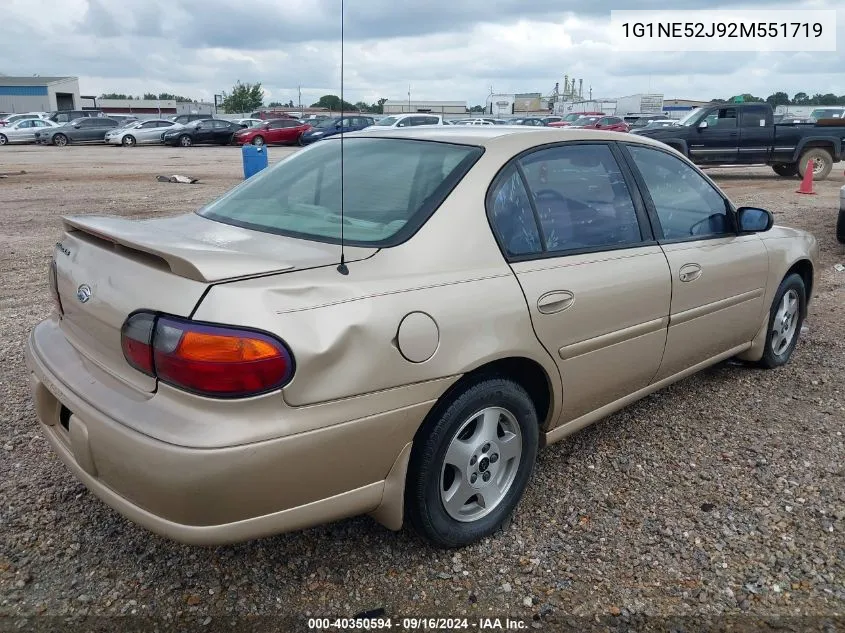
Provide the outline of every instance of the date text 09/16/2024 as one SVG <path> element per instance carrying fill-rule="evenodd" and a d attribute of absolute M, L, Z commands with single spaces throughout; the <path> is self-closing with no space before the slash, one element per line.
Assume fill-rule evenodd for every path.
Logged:
<path fill-rule="evenodd" d="M 355 630 L 364 630 L 373 631 L 377 630 L 422 631 L 480 630 L 494 631 L 525 630 L 529 628 L 528 623 L 519 619 L 486 617 L 473 619 L 465 618 L 402 618 L 378 617 L 365 619 L 361 618 L 310 618 L 307 624 L 309 630 L 320 631 Z"/>

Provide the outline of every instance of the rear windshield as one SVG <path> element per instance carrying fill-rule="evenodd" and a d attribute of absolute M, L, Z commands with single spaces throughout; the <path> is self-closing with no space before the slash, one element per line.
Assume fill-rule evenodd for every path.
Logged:
<path fill-rule="evenodd" d="M 406 240 L 428 219 L 484 151 L 479 147 L 428 141 L 400 139 L 346 138 L 343 142 L 343 193 L 344 241 L 350 245 L 369 246 L 391 246 Z M 214 220 L 255 230 L 324 242 L 339 243 L 341 236 L 341 141 L 327 139 L 298 152 L 244 182 L 216 201 L 198 211 L 199 215 Z"/>

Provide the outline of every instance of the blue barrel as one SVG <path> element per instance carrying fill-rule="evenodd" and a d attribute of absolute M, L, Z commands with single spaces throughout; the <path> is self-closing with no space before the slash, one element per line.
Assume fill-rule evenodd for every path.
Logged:
<path fill-rule="evenodd" d="M 268 154 L 266 146 L 257 146 L 250 144 L 245 144 L 242 148 L 242 153 L 244 178 L 247 179 L 259 172 L 268 166 Z"/>

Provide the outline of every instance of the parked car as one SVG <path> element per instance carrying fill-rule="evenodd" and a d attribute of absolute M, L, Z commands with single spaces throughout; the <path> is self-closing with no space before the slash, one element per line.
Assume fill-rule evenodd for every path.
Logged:
<path fill-rule="evenodd" d="M 475 118 L 473 119 L 463 119 L 457 120 L 452 123 L 455 125 L 487 125 L 485 126 L 496 125 L 492 120 L 480 118 Z"/>
<path fill-rule="evenodd" d="M 8 144 L 19 143 L 35 143 L 35 132 L 50 127 L 58 127 L 58 124 L 44 119 L 36 118 L 17 120 L 10 125 L 0 128 L 0 146 Z"/>
<path fill-rule="evenodd" d="M 374 125 L 373 117 L 357 115 L 351 116 L 337 117 L 325 119 L 312 126 L 312 128 L 300 135 L 299 140 L 300 145 L 305 145 L 342 133 L 347 133 L 363 129 L 368 127 Z"/>
<path fill-rule="evenodd" d="M 541 126 L 547 126 L 543 119 L 536 117 L 521 117 L 509 120 L 509 125 L 532 126 L 540 127 Z"/>
<path fill-rule="evenodd" d="M 179 542 L 212 545 L 248 540 L 367 512 L 392 530 L 406 524 L 440 547 L 466 546 L 493 533 L 513 514 L 531 477 L 538 450 L 696 371 L 734 356 L 767 369 L 787 364 L 793 352 L 819 275 L 819 242 L 808 232 L 775 226 L 769 210 L 735 206 L 708 176 L 678 153 L 646 137 L 574 130 L 570 133 L 483 126 L 359 132 L 346 137 L 343 170 L 338 139 L 328 139 L 271 166 L 195 213 L 142 220 L 88 216 L 67 217 L 49 267 L 54 310 L 28 336 L 25 355 L 39 428 L 60 461 L 99 498 L 136 523 Z"/>
<path fill-rule="evenodd" d="M 564 121 L 564 116 L 550 115 L 549 116 L 541 117 L 547 126 L 549 126 L 553 123 L 559 123 Z"/>
<path fill-rule="evenodd" d="M 169 145 L 187 147 L 199 144 L 211 144 L 228 145 L 232 142 L 234 134 L 242 129 L 237 123 L 220 119 L 204 119 L 194 121 L 178 128 L 163 132 L 161 136 L 161 143 Z"/>
<path fill-rule="evenodd" d="M 845 107 L 825 107 L 815 109 L 810 113 L 809 118 L 811 122 L 816 122 L 825 119 L 840 119 L 845 118 Z"/>
<path fill-rule="evenodd" d="M 768 164 L 779 175 L 785 177 L 804 176 L 808 162 L 812 164 L 813 180 L 824 180 L 831 171 L 834 163 L 842 159 L 845 134 L 845 121 L 840 125 L 775 125 L 772 108 L 768 103 L 722 103 L 698 108 L 679 121 L 679 125 L 663 129 L 643 129 L 635 131 L 636 134 L 659 140 L 689 157 L 698 164 L 721 165 L 737 165 Z"/>
<path fill-rule="evenodd" d="M 182 127 L 181 125 L 166 119 L 152 119 L 132 122 L 107 132 L 104 141 L 108 144 L 130 147 L 143 144 L 160 144 L 162 133 L 167 130 Z"/>
<path fill-rule="evenodd" d="M 101 110 L 95 109 L 90 110 L 71 110 L 53 111 L 48 118 L 52 121 L 61 124 L 68 123 L 76 119 L 86 117 L 97 117 L 104 116 Z"/>
<path fill-rule="evenodd" d="M 31 112 L 25 113 L 11 114 L 0 117 L 0 128 L 10 126 L 14 123 L 22 120 L 35 118 L 42 119 L 48 118 L 47 113 L 39 112 Z"/>
<path fill-rule="evenodd" d="M 663 120 L 657 120 L 649 122 L 646 126 L 637 129 L 650 129 L 670 127 L 677 125 L 677 120 L 669 119 Z"/>
<path fill-rule="evenodd" d="M 107 117 L 82 117 L 68 123 L 49 128 L 43 128 L 35 132 L 35 139 L 37 143 L 51 144 L 58 146 L 65 146 L 71 143 L 103 143 L 106 132 L 118 127 L 118 122 Z"/>
<path fill-rule="evenodd" d="M 177 123 L 184 125 L 196 121 L 208 120 L 216 118 L 210 114 L 183 114 L 172 117 L 171 116 L 171 120 Z"/>
<path fill-rule="evenodd" d="M 585 116 L 575 121 L 570 127 L 575 128 L 622 132 L 627 132 L 629 128 L 628 124 L 624 121 L 622 117 L 610 116 Z"/>
<path fill-rule="evenodd" d="M 248 144 L 258 145 L 273 144 L 298 144 L 300 136 L 311 129 L 310 125 L 294 119 L 274 119 L 276 120 L 263 121 L 260 127 L 243 129 L 235 133 L 234 142 L 239 145 Z"/>
<path fill-rule="evenodd" d="M 442 115 L 413 113 L 411 114 L 402 114 L 389 116 L 385 117 L 378 121 L 373 123 L 373 126 L 377 128 L 395 128 L 436 125 L 444 125 L 443 119 Z"/>
<path fill-rule="evenodd" d="M 604 112 L 585 112 L 581 113 L 569 113 L 564 116 L 561 121 L 549 123 L 549 127 L 567 127 L 573 124 L 575 121 L 584 116 L 592 116 L 590 115 L 604 116 Z"/>
<path fill-rule="evenodd" d="M 664 122 L 673 123 L 676 121 L 660 113 L 638 117 L 631 122 L 626 121 L 629 125 L 629 130 L 644 128 L 653 122 Z"/>
<path fill-rule="evenodd" d="M 773 120 L 773 124 L 778 125 L 810 124 L 812 124 L 816 122 L 808 117 L 804 117 L 796 115 L 786 116 L 776 115 Z"/>

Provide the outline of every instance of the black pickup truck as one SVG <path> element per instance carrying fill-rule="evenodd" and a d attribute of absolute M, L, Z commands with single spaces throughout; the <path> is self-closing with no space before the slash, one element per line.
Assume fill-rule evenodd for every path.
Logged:
<path fill-rule="evenodd" d="M 808 161 L 812 162 L 813 180 L 824 180 L 831 171 L 834 163 L 842 159 L 845 142 L 845 120 L 838 119 L 813 123 L 795 123 L 775 124 L 771 105 L 764 103 L 719 103 L 704 106 L 692 111 L 675 126 L 641 129 L 633 133 L 661 141 L 679 151 L 699 165 L 744 165 L 763 164 L 770 165 L 777 174 L 785 177 L 804 176 Z"/>

